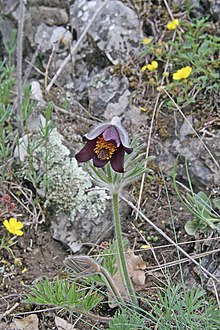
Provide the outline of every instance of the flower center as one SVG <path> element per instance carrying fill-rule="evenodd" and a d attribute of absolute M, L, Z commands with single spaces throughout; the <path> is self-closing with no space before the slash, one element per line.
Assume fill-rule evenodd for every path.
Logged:
<path fill-rule="evenodd" d="M 103 137 L 99 137 L 95 147 L 94 151 L 98 158 L 102 160 L 109 160 L 117 149 L 115 145 L 113 143 L 105 141 Z"/>

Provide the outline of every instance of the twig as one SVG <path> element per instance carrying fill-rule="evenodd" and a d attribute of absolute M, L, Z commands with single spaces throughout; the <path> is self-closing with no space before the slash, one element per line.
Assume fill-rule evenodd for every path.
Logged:
<path fill-rule="evenodd" d="M 163 0 L 163 1 L 170 16 L 173 21 L 174 19 L 174 18 L 171 10 L 169 6 L 167 1 L 165 0 Z"/>
<path fill-rule="evenodd" d="M 45 75 L 44 86 L 45 84 L 45 89 L 47 89 L 48 77 L 49 68 L 52 61 L 54 57 L 56 51 L 56 47 L 54 44 L 48 61 L 48 62 L 46 66 Z"/>
<path fill-rule="evenodd" d="M 154 122 L 156 114 L 158 107 L 159 100 L 161 95 L 161 91 L 159 91 L 157 95 L 157 96 L 154 107 L 151 122 L 149 132 L 147 147 L 145 157 L 147 159 L 149 154 L 150 146 L 152 137 L 153 129 Z M 143 192 L 144 187 L 144 183 L 146 175 L 146 173 L 144 173 L 142 177 L 141 183 L 140 190 L 137 207 L 138 211 L 140 208 L 141 200 Z M 169 60 L 167 60 L 165 66 L 162 79 L 161 78 L 161 82 L 160 87 L 162 87 L 164 82 L 165 77 L 164 75 L 166 72 L 169 64 Z M 172 39 L 172 43 L 175 39 L 176 35 L 176 31 L 175 30 Z M 172 46 L 170 46 L 169 50 L 169 54 L 171 52 L 172 48 Z M 138 213 L 136 213 L 135 221 L 137 219 L 138 215 Z M 146 169 L 147 163 L 147 162 L 145 162 L 144 166 Z"/>
<path fill-rule="evenodd" d="M 145 272 L 148 274 L 159 270 L 161 270 L 163 268 L 172 267 L 178 265 L 180 263 L 184 263 L 188 261 L 188 258 L 181 258 L 183 259 L 173 261 L 159 265 L 158 267 L 156 266 L 151 266 L 147 268 L 151 268 Z M 195 259 L 201 258 L 207 256 L 211 254 L 218 253 L 220 250 L 220 249 L 210 251 L 201 253 L 199 254 L 193 255 L 191 256 Z"/>
<path fill-rule="evenodd" d="M 25 8 L 26 0 L 20 0 L 20 13 L 18 26 L 17 47 L 17 54 L 16 52 L 17 58 L 17 115 L 20 120 L 19 121 L 19 128 L 20 134 L 23 130 L 23 116 L 21 112 L 22 96 L 22 85 L 23 87 L 22 80 L 22 64 L 23 44 L 23 31 L 25 15 Z"/>
<path fill-rule="evenodd" d="M 61 73 L 67 63 L 68 63 L 72 56 L 74 56 L 77 49 L 83 40 L 86 34 L 90 28 L 92 24 L 98 15 L 109 1 L 110 0 L 105 0 L 95 12 L 90 21 L 83 32 L 78 40 L 74 46 L 71 50 L 70 54 L 66 57 L 55 74 L 48 86 L 47 85 L 46 92 L 48 93 L 56 80 Z"/>
<path fill-rule="evenodd" d="M 121 198 L 135 211 L 151 226 L 161 235 L 168 241 L 173 245 L 189 259 L 197 266 L 206 274 L 216 281 L 220 283 L 220 280 L 218 279 L 206 269 L 202 266 L 196 261 L 176 243 L 168 236 L 148 218 L 136 207 L 133 204 L 133 203 L 126 199 L 124 196 L 120 195 Z"/>
<path fill-rule="evenodd" d="M 8 315 L 15 309 L 19 306 L 19 304 L 17 301 L 14 306 L 13 306 L 8 310 L 4 313 L 0 315 L 0 320 L 7 316 Z"/>

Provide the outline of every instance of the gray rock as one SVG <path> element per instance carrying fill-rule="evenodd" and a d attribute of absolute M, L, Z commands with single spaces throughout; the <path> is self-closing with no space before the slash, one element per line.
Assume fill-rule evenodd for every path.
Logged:
<path fill-rule="evenodd" d="M 186 136 L 191 135 L 194 133 L 193 128 L 192 130 L 193 126 L 193 118 L 190 114 L 190 116 L 187 116 L 182 125 L 179 131 L 179 137 L 180 141 L 183 141 L 184 140 Z"/>
<path fill-rule="evenodd" d="M 215 294 L 216 294 L 215 286 L 213 284 L 213 279 L 210 278 L 207 283 L 207 289 L 211 292 Z M 213 274 L 217 280 L 220 281 L 220 266 L 219 266 L 214 270 Z M 220 294 L 220 286 L 219 282 L 216 285 L 217 292 L 219 292 Z M 219 262 L 220 260 L 218 260 L 218 264 Z"/>
<path fill-rule="evenodd" d="M 49 50 L 53 50 L 51 49 L 55 46 L 56 51 L 59 52 L 59 48 L 62 47 L 62 51 L 64 51 L 66 46 L 67 48 L 72 41 L 72 37 L 70 31 L 63 27 L 53 26 L 49 26 L 44 23 L 43 23 L 39 25 L 35 34 L 34 42 L 36 45 L 40 45 L 40 48 L 42 52 L 46 52 Z"/>
<path fill-rule="evenodd" d="M 0 5 L 0 11 L 2 15 L 9 15 L 17 8 L 19 4 L 19 0 L 1 0 Z"/>
<path fill-rule="evenodd" d="M 57 25 L 63 25 L 67 24 L 69 19 L 68 14 L 66 10 L 59 7 L 57 8 L 53 8 L 44 6 L 40 6 L 38 7 L 32 7 L 31 10 L 32 15 L 36 17 L 39 16 L 39 22 L 42 22 L 50 26 Z"/>
<path fill-rule="evenodd" d="M 68 7 L 72 1 L 73 0 L 61 0 L 63 1 L 57 0 L 28 0 L 28 4 L 31 6 L 46 6 L 51 7 L 64 8 L 68 8 Z"/>
<path fill-rule="evenodd" d="M 14 21 L 11 20 L 5 16 L 0 14 L 0 37 L 1 35 L 0 42 L 0 61 L 4 59 L 4 55 L 6 54 L 6 49 L 5 51 L 4 43 L 9 42 L 10 39 L 11 41 L 11 33 L 14 28 L 14 30 L 16 29 L 16 25 Z"/>
<path fill-rule="evenodd" d="M 88 32 L 89 36 L 93 39 L 97 46 L 108 58 L 112 64 L 122 63 L 126 61 L 138 51 L 141 39 L 143 35 L 140 26 L 140 22 L 135 12 L 120 1 L 115 0 L 113 1 L 109 1 L 104 9 L 94 22 Z M 101 5 L 102 1 L 98 0 L 89 1 L 85 0 L 76 0 L 70 8 L 70 22 L 72 22 L 72 26 L 77 29 L 80 35 L 84 30 L 95 11 Z"/>
<path fill-rule="evenodd" d="M 214 188 L 220 186 L 220 171 L 208 152 L 199 140 L 197 138 L 187 137 L 182 141 L 176 139 L 173 141 L 169 140 L 165 141 L 159 141 L 158 145 L 156 145 L 157 160 L 164 172 L 166 173 L 172 169 L 176 161 L 176 157 L 180 156 L 178 163 L 178 174 L 185 180 L 187 180 L 185 169 L 185 158 L 188 162 L 188 166 L 192 183 L 196 185 L 200 189 Z M 216 136 L 214 137 L 202 138 L 203 141 L 210 151 L 219 165 L 220 161 L 220 133 L 216 131 Z"/>
<path fill-rule="evenodd" d="M 39 102 L 44 101 L 42 90 L 39 82 L 37 81 L 32 81 L 31 84 L 31 96 L 34 100 L 39 101 Z"/>
<path fill-rule="evenodd" d="M 180 10 L 184 11 L 188 9 L 191 15 L 191 16 L 200 18 L 200 17 L 204 16 L 209 17 L 209 16 L 216 21 L 220 19 L 220 0 L 199 0 L 201 1 L 195 0 L 190 0 L 190 1 L 187 6 L 186 4 L 188 3 L 184 0 L 173 0 L 172 3 L 178 6 Z"/>
<path fill-rule="evenodd" d="M 119 116 L 125 112 L 128 106 L 129 102 L 129 97 L 130 93 L 128 89 L 128 81 L 126 77 L 118 77 L 112 74 L 111 70 L 108 67 L 105 71 L 104 69 L 103 72 L 94 76 L 88 92 L 89 98 L 90 106 L 94 114 L 98 116 L 100 115 L 104 116 L 108 120 L 115 116 Z"/>

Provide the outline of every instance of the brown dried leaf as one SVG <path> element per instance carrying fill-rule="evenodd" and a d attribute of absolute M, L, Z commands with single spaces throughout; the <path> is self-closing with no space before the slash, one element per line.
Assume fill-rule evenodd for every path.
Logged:
<path fill-rule="evenodd" d="M 39 324 L 38 316 L 35 314 L 31 314 L 26 317 L 22 319 L 14 319 L 13 321 L 15 325 L 15 330 L 39 330 L 38 326 Z"/>
<path fill-rule="evenodd" d="M 128 249 L 126 256 L 128 267 L 129 274 L 134 284 L 140 285 L 144 285 L 145 283 L 145 273 L 146 265 L 141 256 L 136 256 L 132 250 L 130 249 Z"/>
<path fill-rule="evenodd" d="M 59 317 L 55 317 L 55 323 L 57 327 L 58 330 L 76 330 L 76 328 L 73 328 L 75 327 L 63 319 Z"/>
<path fill-rule="evenodd" d="M 145 282 L 145 273 L 146 265 L 141 256 L 139 256 L 135 255 L 133 251 L 129 248 L 126 254 L 126 258 L 128 267 L 128 271 L 130 276 L 132 280 L 135 285 L 135 289 L 139 290 L 139 288 L 144 286 Z M 126 289 L 123 283 L 122 276 L 121 278 L 120 272 L 116 272 L 116 273 L 113 277 L 114 282 L 116 287 L 121 294 L 124 299 L 128 300 L 127 290 Z M 109 299 L 108 303 L 111 309 L 117 306 L 118 304 L 113 298 L 113 302 L 112 300 L 112 294 L 109 293 Z"/>

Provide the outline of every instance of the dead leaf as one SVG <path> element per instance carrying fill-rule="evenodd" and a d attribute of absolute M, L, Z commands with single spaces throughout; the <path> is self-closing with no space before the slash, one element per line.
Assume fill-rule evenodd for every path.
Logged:
<path fill-rule="evenodd" d="M 124 285 L 122 279 L 121 275 L 119 271 L 117 271 L 113 276 L 113 282 L 114 282 L 117 289 L 121 295 L 125 300 L 128 300 L 128 295 Z M 114 308 L 118 306 L 118 303 L 111 292 L 108 289 L 108 304 L 110 308 Z"/>
<path fill-rule="evenodd" d="M 144 285 L 145 283 L 145 273 L 146 265 L 141 256 L 139 254 L 137 257 L 131 249 L 128 249 L 126 256 L 128 267 L 129 274 L 134 284 L 140 285 Z"/>
<path fill-rule="evenodd" d="M 135 287 L 135 289 L 139 291 L 144 285 L 145 283 L 145 273 L 146 265 L 141 256 L 139 255 L 135 255 L 133 251 L 129 248 L 126 254 L 126 258 L 128 267 L 128 271 L 133 283 L 134 283 Z M 122 296 L 125 300 L 129 300 L 128 299 L 127 291 L 123 283 L 121 276 L 119 272 L 116 272 L 116 273 L 113 277 L 114 282 L 116 287 Z M 113 299 L 112 298 L 112 294 L 109 293 L 109 296 L 108 303 L 111 309 L 117 306 L 119 304 Z"/>
<path fill-rule="evenodd" d="M 57 327 L 57 330 L 76 330 L 76 328 L 73 328 L 75 327 L 63 319 L 58 317 L 55 317 L 55 323 Z"/>
<path fill-rule="evenodd" d="M 35 314 L 31 314 L 26 317 L 22 319 L 14 319 L 13 321 L 15 325 L 15 330 L 39 330 L 38 326 L 39 324 L 38 316 Z"/>

